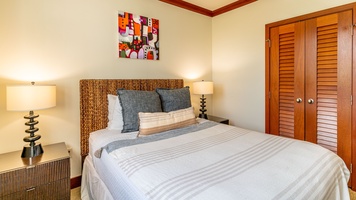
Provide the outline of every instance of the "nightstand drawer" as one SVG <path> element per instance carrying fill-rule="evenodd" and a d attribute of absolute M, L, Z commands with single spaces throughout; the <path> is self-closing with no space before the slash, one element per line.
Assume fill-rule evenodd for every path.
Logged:
<path fill-rule="evenodd" d="M 54 182 L 58 180 L 66 178 L 69 179 L 70 175 L 69 158 L 61 160 L 35 165 L 5 173 L 0 174 L 0 197 L 2 196 L 21 191 L 25 191 L 29 189 L 29 188 L 33 188 L 44 184 L 45 183 L 49 183 Z"/>
<path fill-rule="evenodd" d="M 0 197 L 0 200 L 43 200 L 47 199 L 60 200 L 69 200 L 70 198 L 70 193 L 69 189 L 70 187 L 70 183 L 69 179 L 65 178 L 57 181 L 46 184 L 40 185 L 36 187 L 29 188 L 23 191 L 21 191 L 2 197 Z"/>

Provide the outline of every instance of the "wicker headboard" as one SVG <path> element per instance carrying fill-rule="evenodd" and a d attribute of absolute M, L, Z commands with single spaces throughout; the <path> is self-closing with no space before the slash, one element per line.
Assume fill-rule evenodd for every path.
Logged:
<path fill-rule="evenodd" d="M 144 90 L 149 91 L 154 90 L 157 88 L 181 88 L 185 85 L 182 79 L 84 79 L 80 81 L 80 123 L 81 145 L 81 154 L 83 158 L 88 155 L 89 149 L 89 134 L 94 131 L 106 128 L 108 121 L 108 107 L 107 94 L 117 94 L 116 92 L 118 88 L 124 88 L 130 90 Z"/>

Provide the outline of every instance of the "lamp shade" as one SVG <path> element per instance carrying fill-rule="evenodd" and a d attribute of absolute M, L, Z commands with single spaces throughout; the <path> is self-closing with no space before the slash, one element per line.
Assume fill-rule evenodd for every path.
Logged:
<path fill-rule="evenodd" d="M 6 93 L 7 101 L 7 110 L 12 111 L 31 111 L 44 109 L 54 107 L 56 106 L 56 85 L 14 85 L 12 86 L 7 86 L 7 95 Z"/>
<path fill-rule="evenodd" d="M 209 94 L 213 94 L 213 82 L 209 81 L 200 81 L 198 82 L 194 82 L 193 85 L 193 93 L 196 94 L 200 94 L 204 95 Z"/>

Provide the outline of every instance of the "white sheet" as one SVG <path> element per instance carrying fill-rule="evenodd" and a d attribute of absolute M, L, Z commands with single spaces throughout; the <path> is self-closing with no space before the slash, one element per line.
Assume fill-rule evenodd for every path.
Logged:
<path fill-rule="evenodd" d="M 124 139 L 133 139 L 137 137 L 138 132 L 134 132 L 122 134 L 120 130 L 115 130 L 103 129 L 91 133 L 89 139 L 89 153 L 94 159 L 94 152 L 112 141 Z"/>
<path fill-rule="evenodd" d="M 114 200 L 110 192 L 96 171 L 93 165 L 91 156 L 89 155 L 88 155 L 85 160 L 83 167 L 82 173 L 81 194 L 81 199 L 84 200 L 102 199 L 103 200 Z"/>
<path fill-rule="evenodd" d="M 221 124 L 204 131 L 200 131 L 162 141 L 122 148 L 111 153 L 111 156 L 104 152 L 100 160 L 109 160 L 113 163 L 111 171 L 119 171 L 123 174 L 119 180 L 125 180 L 136 199 L 243 199 L 349 199 L 347 183 L 350 175 L 348 170 L 342 160 L 333 153 L 319 146 L 306 142 L 288 139 L 255 132 Z M 95 149 L 106 142 L 95 142 L 101 144 L 92 148 Z M 113 184 L 104 181 L 107 186 Z"/>
<path fill-rule="evenodd" d="M 98 184 L 92 185 L 92 182 L 87 183 L 86 190 L 81 191 L 86 193 L 81 197 L 90 197 L 86 199 L 96 200 L 100 199 L 111 199 L 110 196 L 114 199 L 120 199 L 131 200 L 144 199 L 139 192 L 136 191 L 135 187 L 132 186 L 125 177 L 120 168 L 115 164 L 115 160 L 104 150 L 102 154 L 100 159 L 95 157 L 94 154 L 95 150 L 99 149 L 112 141 L 118 140 L 129 139 L 136 139 L 138 132 L 135 132 L 122 134 L 121 131 L 113 130 L 103 129 L 91 133 L 89 140 L 89 158 L 92 164 L 92 168 L 88 165 L 84 164 L 83 169 L 83 174 L 85 166 L 87 169 L 87 176 L 92 178 L 89 180 L 96 180 L 100 176 L 100 181 L 104 184 Z M 91 192 L 89 187 L 93 188 L 94 186 L 96 191 L 102 190 L 102 192 Z M 107 196 L 107 198 L 103 198 L 103 196 Z M 84 161 L 87 162 L 87 159 Z M 106 191 L 110 191 L 109 193 Z"/>

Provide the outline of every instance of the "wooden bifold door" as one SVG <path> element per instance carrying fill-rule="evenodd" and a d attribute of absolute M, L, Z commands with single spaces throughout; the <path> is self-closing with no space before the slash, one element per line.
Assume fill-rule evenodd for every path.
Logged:
<path fill-rule="evenodd" d="M 352 171 L 352 113 L 353 59 L 353 9 L 340 10 L 340 8 L 335 11 L 321 12 L 319 17 L 316 12 L 308 16 L 296 18 L 294 22 L 289 19 L 287 23 L 279 22 L 266 25 L 266 132 L 272 134 L 308 141 L 318 144 L 338 154 Z"/>

